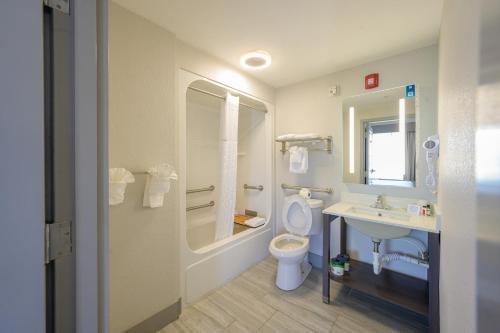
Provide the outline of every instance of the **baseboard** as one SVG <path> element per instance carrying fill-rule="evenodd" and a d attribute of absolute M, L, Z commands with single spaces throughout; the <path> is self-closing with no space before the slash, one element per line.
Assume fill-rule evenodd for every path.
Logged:
<path fill-rule="evenodd" d="M 155 333 L 172 322 L 176 320 L 179 316 L 181 312 L 181 299 L 179 298 L 177 302 L 164 309 L 150 317 L 142 322 L 124 332 L 126 333 Z"/>
<path fill-rule="evenodd" d="M 311 252 L 310 253 L 309 251 L 308 256 L 309 261 L 314 268 L 321 269 L 322 267 L 322 256 L 319 255 Z"/>

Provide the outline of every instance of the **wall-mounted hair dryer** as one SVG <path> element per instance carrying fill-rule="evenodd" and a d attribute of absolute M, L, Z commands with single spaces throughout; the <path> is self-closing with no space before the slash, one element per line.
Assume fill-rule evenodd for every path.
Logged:
<path fill-rule="evenodd" d="M 437 169 L 437 162 L 439 155 L 439 145 L 440 143 L 438 135 L 434 135 L 427 138 L 423 143 L 423 147 L 426 153 L 426 159 L 428 167 L 428 173 L 426 177 L 426 181 L 425 182 L 428 187 L 433 189 L 436 187 Z"/>

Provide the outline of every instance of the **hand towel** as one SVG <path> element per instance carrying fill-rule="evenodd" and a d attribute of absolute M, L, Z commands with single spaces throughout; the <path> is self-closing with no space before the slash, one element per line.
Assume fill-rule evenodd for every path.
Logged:
<path fill-rule="evenodd" d="M 289 148 L 290 158 L 290 162 L 289 171 L 292 173 L 303 174 L 307 172 L 308 168 L 308 152 L 306 147 L 293 146 Z"/>
<path fill-rule="evenodd" d="M 156 165 L 148 169 L 148 175 L 146 183 L 143 201 L 143 206 L 146 207 L 157 208 L 163 206 L 164 195 L 169 192 L 170 188 L 170 184 L 171 180 L 177 180 L 178 176 L 171 165 L 165 163 L 165 164 Z"/>
<path fill-rule="evenodd" d="M 109 205 L 117 205 L 124 202 L 125 194 L 126 187 L 128 183 L 134 183 L 135 179 L 131 172 L 123 168 L 110 168 L 109 173 Z"/>

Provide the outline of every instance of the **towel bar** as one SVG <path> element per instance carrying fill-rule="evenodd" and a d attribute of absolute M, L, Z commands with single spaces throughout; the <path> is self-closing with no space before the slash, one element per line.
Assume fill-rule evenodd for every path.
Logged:
<path fill-rule="evenodd" d="M 245 184 L 244 184 L 243 188 L 246 190 L 249 189 L 254 190 L 263 191 L 264 187 L 262 185 L 254 186 L 249 185 Z"/>
<path fill-rule="evenodd" d="M 190 211 L 199 209 L 203 208 L 212 207 L 216 204 L 215 203 L 214 201 L 210 201 L 209 203 L 195 206 L 188 207 L 187 206 L 186 211 Z"/>
<path fill-rule="evenodd" d="M 296 145 L 309 144 L 323 143 L 323 148 L 319 148 L 309 147 L 307 151 L 324 151 L 328 153 L 328 154 L 332 154 L 333 147 L 332 140 L 332 136 L 328 136 L 324 137 L 320 137 L 307 139 L 308 138 L 298 139 L 276 139 L 275 141 L 282 144 L 281 151 L 284 155 L 288 151 L 288 147 L 292 144 Z"/>
<path fill-rule="evenodd" d="M 208 186 L 210 187 L 198 188 L 194 189 L 190 189 L 186 191 L 186 194 L 188 194 L 200 192 L 209 191 L 213 191 L 215 190 L 215 186 L 213 185 Z"/>

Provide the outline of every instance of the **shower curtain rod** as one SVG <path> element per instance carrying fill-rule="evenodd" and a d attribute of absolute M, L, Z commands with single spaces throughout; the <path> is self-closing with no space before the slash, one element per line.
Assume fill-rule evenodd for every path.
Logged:
<path fill-rule="evenodd" d="M 207 91 L 197 88 L 192 87 L 188 87 L 188 89 L 208 95 L 214 97 L 224 100 L 226 99 L 225 96 L 223 96 Z M 247 107 L 254 110 L 259 111 L 266 113 L 267 113 L 267 110 L 257 108 L 253 106 L 243 103 L 240 102 L 239 105 Z"/>

